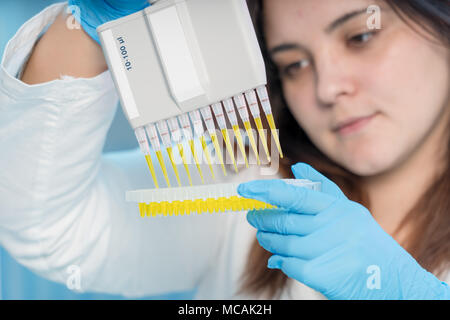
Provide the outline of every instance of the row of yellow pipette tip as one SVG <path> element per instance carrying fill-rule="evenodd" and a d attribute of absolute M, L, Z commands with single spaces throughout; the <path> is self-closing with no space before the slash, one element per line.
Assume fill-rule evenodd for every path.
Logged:
<path fill-rule="evenodd" d="M 168 187 L 171 187 L 167 171 L 165 166 L 159 136 L 168 154 L 179 186 L 181 186 L 179 173 L 173 157 L 172 142 L 176 143 L 191 186 L 192 180 L 182 143 L 184 137 L 189 143 L 190 149 L 203 184 L 205 182 L 195 149 L 194 138 L 191 125 L 192 121 L 195 134 L 199 139 L 213 178 L 215 178 L 210 155 L 205 138 L 204 122 L 225 176 L 227 175 L 221 150 L 218 141 L 213 115 L 214 115 L 223 137 L 227 151 L 233 162 L 235 171 L 238 171 L 230 138 L 227 129 L 223 106 L 228 119 L 232 126 L 240 151 L 248 168 L 248 162 L 242 137 L 240 132 L 234 104 L 235 104 L 248 136 L 250 144 L 257 160 L 258 166 L 260 162 L 256 142 L 253 134 L 247 107 L 247 102 L 257 128 L 262 145 L 268 160 L 270 163 L 270 156 L 261 118 L 258 102 L 259 99 L 281 158 L 283 157 L 278 135 L 274 120 L 266 87 L 262 86 L 254 90 L 249 90 L 244 93 L 206 107 L 169 119 L 137 128 L 135 131 L 141 150 L 144 154 L 156 188 L 159 187 L 151 157 L 147 134 L 152 148 L 155 152 Z"/>

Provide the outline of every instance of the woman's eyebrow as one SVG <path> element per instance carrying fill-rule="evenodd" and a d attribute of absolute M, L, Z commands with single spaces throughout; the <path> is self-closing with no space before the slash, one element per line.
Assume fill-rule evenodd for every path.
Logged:
<path fill-rule="evenodd" d="M 347 13 L 338 18 L 328 25 L 325 29 L 325 33 L 330 33 L 340 26 L 352 19 L 362 14 L 367 13 L 367 8 L 362 8 L 364 9 L 355 10 Z M 295 43 L 286 43 L 276 46 L 269 50 L 269 55 L 272 56 L 280 52 L 293 50 L 302 51 L 308 51 L 305 47 L 299 44 Z"/>
<path fill-rule="evenodd" d="M 364 13 L 367 13 L 367 8 L 362 9 L 349 12 L 338 18 L 326 27 L 325 30 L 326 33 L 330 33 L 338 27 L 345 23 L 346 22 Z"/>
<path fill-rule="evenodd" d="M 347 13 L 343 15 L 335 20 L 325 28 L 325 33 L 330 33 L 341 25 L 355 17 L 367 12 L 367 8 L 362 8 L 364 9 L 355 10 Z M 303 51 L 307 51 L 306 48 L 299 44 L 295 43 L 286 43 L 276 46 L 269 50 L 270 57 L 280 52 L 294 50 Z"/>
<path fill-rule="evenodd" d="M 269 50 L 269 54 L 272 56 L 277 53 L 285 51 L 293 50 L 302 51 L 307 51 L 307 49 L 301 45 L 300 44 L 292 43 L 283 43 L 283 44 L 276 46 Z"/>

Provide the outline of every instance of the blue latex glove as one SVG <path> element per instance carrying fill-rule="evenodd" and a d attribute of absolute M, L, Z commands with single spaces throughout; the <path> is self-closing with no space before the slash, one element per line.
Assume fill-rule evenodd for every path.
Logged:
<path fill-rule="evenodd" d="M 257 239 L 262 247 L 273 254 L 268 261 L 268 267 L 281 269 L 288 277 L 295 279 L 320 292 L 329 299 L 450 299 L 450 289 L 446 283 L 441 281 L 421 267 L 410 254 L 406 251 L 389 235 L 380 227 L 366 208 L 358 203 L 349 200 L 335 184 L 307 164 L 299 163 L 291 167 L 296 178 L 322 182 L 322 191 L 313 191 L 305 188 L 289 185 L 280 180 L 258 180 L 239 185 L 238 192 L 241 196 L 259 200 L 276 206 L 280 209 L 264 211 L 250 211 L 247 215 L 248 222 L 257 229 Z"/>
<path fill-rule="evenodd" d="M 71 8 L 71 12 L 84 30 L 90 37 L 100 44 L 98 36 L 96 32 L 97 27 L 105 23 L 131 14 L 141 10 L 150 5 L 147 0 L 68 0 L 68 6 L 76 6 L 77 10 L 73 7 Z"/>

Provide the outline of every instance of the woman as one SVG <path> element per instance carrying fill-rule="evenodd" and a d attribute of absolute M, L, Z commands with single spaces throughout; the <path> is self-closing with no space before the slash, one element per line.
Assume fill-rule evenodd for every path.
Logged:
<path fill-rule="evenodd" d="M 285 1 L 263 0 L 249 0 L 249 4 L 265 55 L 271 87 L 271 96 L 279 117 L 280 134 L 287 160 L 284 164 L 285 175 L 290 175 L 289 166 L 301 161 L 309 163 L 337 183 L 349 198 L 362 204 L 368 208 L 379 225 L 414 256 L 423 267 L 441 276 L 448 270 L 450 259 L 450 126 L 449 83 L 450 6 L 448 1 L 325 1 L 291 0 Z M 247 270 L 247 285 L 256 293 L 268 286 L 274 295 L 286 281 L 286 276 L 276 270 L 268 273 L 261 262 L 270 258 L 271 252 L 264 251 L 255 240 Z M 266 236 L 262 246 L 273 253 L 282 252 L 288 241 L 294 247 L 297 240 L 286 237 L 278 239 L 276 234 L 269 235 L 262 232 L 259 237 Z M 381 26 L 372 30 L 367 27 L 376 18 L 381 18 Z M 353 126 L 339 127 L 355 118 L 363 119 Z M 300 249 L 286 256 L 303 256 L 306 249 Z M 367 10 L 374 4 L 379 8 L 380 17 L 373 17 L 379 12 Z M 260 215 L 255 224 L 264 226 L 264 220 Z M 316 241 L 327 240 L 327 235 L 316 236 Z M 267 201 L 270 196 L 265 194 L 256 198 Z M 296 271 L 281 269 L 290 276 Z M 306 276 L 301 280 L 315 282 Z M 330 227 L 328 232 L 337 232 Z M 287 223 L 280 219 L 279 224 Z"/>
<path fill-rule="evenodd" d="M 0 180 L 0 242 L 17 260 L 41 275 L 66 284 L 75 276 L 69 270 L 81 270 L 78 289 L 140 296 L 198 288 L 196 299 L 276 297 L 302 299 L 331 298 L 448 298 L 448 286 L 422 268 L 389 234 L 396 225 L 391 221 L 406 209 L 398 205 L 411 203 L 413 194 L 399 183 L 406 180 L 423 186 L 440 167 L 439 156 L 432 153 L 446 124 L 443 119 L 448 112 L 448 61 L 446 50 L 410 32 L 396 15 L 391 14 L 390 36 L 379 43 L 387 45 L 387 39 L 402 40 L 398 51 L 384 47 L 352 52 L 344 50 L 336 38 L 324 36 L 321 29 L 342 15 L 369 5 L 365 0 L 348 1 L 345 6 L 334 1 L 267 1 L 264 19 L 268 48 L 281 54 L 288 46 L 278 47 L 287 41 L 305 46 L 301 58 L 289 56 L 279 63 L 289 63 L 289 74 L 298 67 L 308 75 L 291 81 L 282 80 L 284 97 L 295 118 L 311 139 L 310 148 L 289 140 L 289 131 L 296 135 L 302 132 L 294 120 L 283 133 L 284 147 L 291 162 L 306 161 L 333 177 L 349 197 L 356 191 L 344 173 L 373 178 L 364 180 L 377 207 L 370 207 L 373 217 L 363 205 L 349 200 L 338 186 L 307 164 L 293 166 L 294 177 L 322 181 L 322 193 L 287 186 L 278 180 L 256 181 L 240 185 L 239 192 L 245 196 L 263 199 L 288 210 L 243 214 L 210 215 L 144 220 L 137 218 L 135 206 L 122 200 L 126 191 L 150 186 L 152 180 L 144 175 L 146 164 L 138 150 L 101 155 L 104 139 L 114 114 L 117 97 L 95 31 L 96 26 L 146 7 L 145 1 L 69 1 L 80 8 L 81 29 L 68 28 L 64 4 L 51 6 L 25 24 L 7 45 L 0 70 L 0 141 L 2 150 Z M 448 258 L 448 207 L 433 209 L 433 228 L 439 246 L 428 245 L 434 256 L 429 260 L 447 266 Z M 353 116 L 368 115 L 373 112 L 378 113 L 371 123 L 350 134 L 348 127 L 331 134 L 333 127 Z M 301 30 L 296 26 L 285 8 L 295 10 L 299 23 L 308 22 Z M 336 163 L 335 167 L 325 166 L 314 159 L 326 155 Z M 412 73 L 429 79 L 421 82 L 424 91 L 418 92 Z M 445 195 L 437 199 L 436 206 L 448 203 L 446 186 L 438 186 Z M 394 193 L 401 201 L 393 203 L 375 196 L 381 193 L 384 197 Z M 399 85 L 401 67 L 408 69 L 406 85 Z M 371 73 L 380 71 L 395 78 L 381 81 Z M 334 32 L 352 17 L 332 23 Z M 280 269 L 292 279 L 288 283 L 282 272 L 265 268 L 269 257 L 269 267 Z M 376 124 L 385 136 L 377 136 L 370 128 Z M 404 103 L 408 103 L 407 121 L 402 121 Z M 370 60 L 376 64 L 364 74 L 358 68 L 370 66 Z M 377 158 L 370 151 L 370 146 L 382 154 Z M 427 158 L 429 169 L 424 167 L 421 157 Z M 402 244 L 409 236 L 408 232 L 403 238 L 395 238 Z M 245 266 L 249 277 L 241 281 Z M 435 252 L 444 247 L 443 257 Z M 293 64 L 287 58 L 302 62 Z M 410 64 L 404 60 L 411 54 Z"/>

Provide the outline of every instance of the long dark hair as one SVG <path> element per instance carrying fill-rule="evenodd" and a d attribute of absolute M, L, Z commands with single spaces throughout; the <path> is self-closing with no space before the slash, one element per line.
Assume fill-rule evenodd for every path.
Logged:
<path fill-rule="evenodd" d="M 283 96 L 281 84 L 277 69 L 267 54 L 263 29 L 263 0 L 247 0 L 248 5 L 259 40 L 266 64 L 268 79 L 268 84 L 274 115 L 280 129 L 280 138 L 285 156 L 281 164 L 282 176 L 291 177 L 290 166 L 298 162 L 304 162 L 308 163 L 337 184 L 350 200 L 356 201 L 370 209 L 370 204 L 368 194 L 361 186 L 360 178 L 333 161 L 320 151 L 311 141 L 290 112 Z M 442 145 L 447 148 L 447 163 L 444 172 L 435 178 L 434 182 L 424 193 L 399 226 L 397 232 L 406 225 L 410 225 L 412 229 L 404 246 L 424 268 L 439 275 L 450 266 L 450 121 L 448 127 L 449 136 L 447 144 Z M 384 0 L 407 24 L 410 19 L 418 25 L 417 31 L 444 45 L 446 48 L 450 48 L 450 0 L 408 0 L 404 1 Z M 266 265 L 271 253 L 263 249 L 255 238 L 248 257 L 248 263 L 242 278 L 242 284 L 240 292 L 245 292 L 260 295 L 266 294 L 266 298 L 274 298 L 281 293 L 281 289 L 286 285 L 288 277 L 277 269 L 268 269 Z"/>

